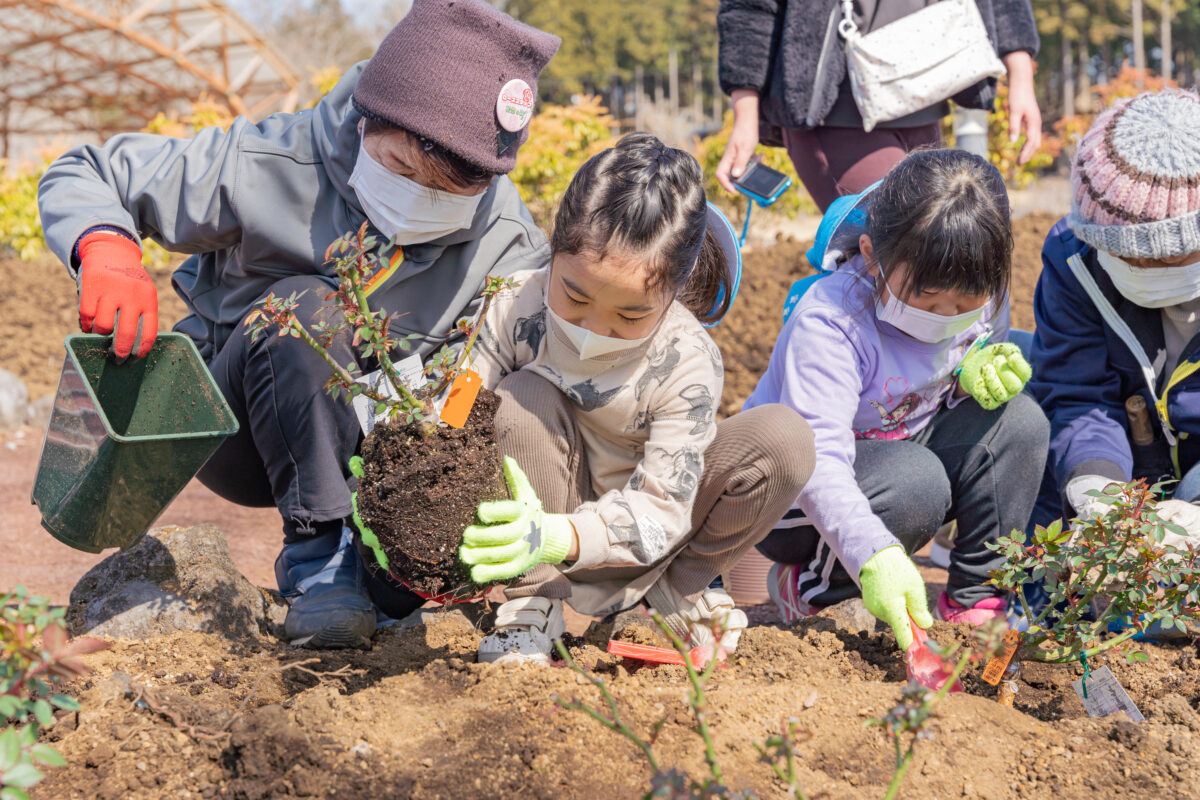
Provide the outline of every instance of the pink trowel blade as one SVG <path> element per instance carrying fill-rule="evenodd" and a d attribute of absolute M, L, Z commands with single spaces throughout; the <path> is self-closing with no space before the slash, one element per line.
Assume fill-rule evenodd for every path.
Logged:
<path fill-rule="evenodd" d="M 631 658 L 651 663 L 684 665 L 683 657 L 675 649 L 613 640 L 609 640 L 607 647 L 608 653 L 625 658 Z M 694 666 L 702 666 L 704 662 L 704 655 L 696 652 L 702 648 L 694 648 L 688 655 Z"/>
<path fill-rule="evenodd" d="M 929 638 L 927 632 L 916 624 L 910 616 L 909 622 L 913 640 L 906 653 L 907 679 L 916 681 L 927 688 L 935 691 L 941 689 L 954 671 L 947 667 L 939 655 L 929 648 Z M 955 692 L 964 691 L 960 682 L 956 682 L 950 691 Z"/>

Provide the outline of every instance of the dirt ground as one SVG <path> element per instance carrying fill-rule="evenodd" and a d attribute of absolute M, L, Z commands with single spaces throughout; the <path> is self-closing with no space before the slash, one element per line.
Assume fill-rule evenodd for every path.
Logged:
<path fill-rule="evenodd" d="M 51 772 L 33 795 L 38 798 L 334 798 L 635 798 L 647 791 L 650 771 L 634 746 L 579 712 L 556 707 L 555 698 L 600 704 L 599 693 L 567 668 L 474 664 L 479 634 L 459 611 L 439 613 L 426 626 L 378 635 L 373 650 L 315 654 L 278 645 L 250 646 L 199 634 L 178 635 L 153 643 L 120 643 L 90 659 L 96 672 L 73 687 L 84 707 L 78 714 L 63 714 L 48 735 L 71 765 Z M 1027 669 L 1030 682 L 1020 686 L 1016 711 L 994 702 L 994 689 L 968 677 L 966 694 L 951 695 L 938 707 L 929 740 L 920 741 L 902 798 L 1054 797 L 1064 800 L 1125 796 L 1195 798 L 1200 750 L 1200 673 L 1195 642 L 1175 646 L 1149 648 L 1150 663 L 1128 666 L 1119 657 L 1108 662 L 1149 720 L 1135 725 L 1122 714 L 1091 721 L 1069 686 L 1079 669 Z M 710 724 L 728 785 L 774 799 L 786 794 L 754 748 L 793 715 L 812 739 L 799 747 L 799 783 L 811 798 L 880 798 L 891 776 L 894 752 L 882 731 L 863 724 L 896 704 L 904 669 L 890 634 L 850 634 L 819 617 L 790 628 L 759 626 L 747 631 L 734 661 L 716 673 L 708 690 Z M 608 633 L 596 626 L 572 648 L 576 660 L 607 679 L 625 722 L 646 739 L 659 724 L 654 749 L 661 765 L 704 775 L 703 747 L 691 727 L 683 668 L 616 663 L 598 648 Z M 946 642 L 955 631 L 939 622 L 932 634 Z M 626 629 L 621 638 L 645 639 L 649 631 Z"/>

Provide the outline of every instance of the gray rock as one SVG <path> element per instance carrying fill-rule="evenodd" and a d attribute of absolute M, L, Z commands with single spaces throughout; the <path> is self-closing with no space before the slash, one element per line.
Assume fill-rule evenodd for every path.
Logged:
<path fill-rule="evenodd" d="M 855 597 L 843 601 L 820 611 L 817 616 L 832 620 L 837 628 L 850 632 L 863 633 L 875 633 L 877 620 L 865 607 L 861 598 Z"/>
<path fill-rule="evenodd" d="M 140 640 L 183 630 L 216 633 L 239 642 L 268 632 L 267 597 L 240 573 L 231 560 L 224 537 L 214 525 L 186 527 L 170 526 L 151 530 L 136 546 L 108 557 L 91 569 L 71 591 L 66 623 L 74 635 L 88 634 Z"/>
<path fill-rule="evenodd" d="M 45 395 L 30 403 L 28 406 L 25 424 L 36 429 L 43 429 L 47 427 L 54 405 L 54 395 Z"/>
<path fill-rule="evenodd" d="M 28 412 L 29 402 L 29 395 L 27 387 L 14 373 L 4 369 L 0 369 L 0 430 L 9 430 L 25 424 Z"/>

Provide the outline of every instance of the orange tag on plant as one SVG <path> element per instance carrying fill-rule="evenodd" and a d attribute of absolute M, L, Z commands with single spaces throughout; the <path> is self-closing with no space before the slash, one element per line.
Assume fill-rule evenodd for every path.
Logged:
<path fill-rule="evenodd" d="M 982 673 L 982 679 L 987 683 L 994 686 L 998 685 L 1001 678 L 1016 652 L 1022 634 L 1018 631 L 1011 629 L 1005 633 L 1002 641 L 1003 647 L 1002 651 L 991 659 Z"/>
<path fill-rule="evenodd" d="M 440 416 L 445 423 L 455 428 L 462 428 L 465 424 L 482 385 L 480 376 L 475 371 L 467 369 L 462 371 L 455 377 Z"/>

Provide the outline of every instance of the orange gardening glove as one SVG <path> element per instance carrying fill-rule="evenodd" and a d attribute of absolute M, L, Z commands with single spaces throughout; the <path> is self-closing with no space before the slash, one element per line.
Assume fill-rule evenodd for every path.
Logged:
<path fill-rule="evenodd" d="M 138 335 L 138 322 L 142 323 L 141 345 L 135 356 L 142 358 L 149 353 L 156 339 L 158 324 L 158 304 L 156 288 L 141 264 L 142 251 L 135 242 L 117 232 L 104 230 L 86 234 L 79 242 L 78 250 L 80 265 L 80 328 L 85 333 L 110 334 L 117 328 L 112 348 L 119 358 L 129 357 Z"/>

